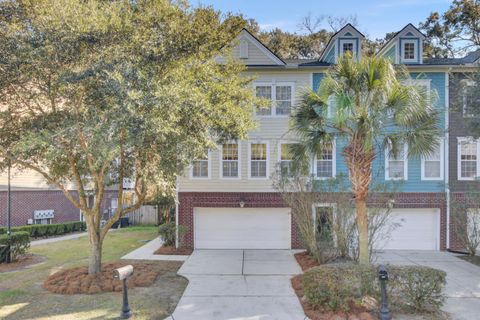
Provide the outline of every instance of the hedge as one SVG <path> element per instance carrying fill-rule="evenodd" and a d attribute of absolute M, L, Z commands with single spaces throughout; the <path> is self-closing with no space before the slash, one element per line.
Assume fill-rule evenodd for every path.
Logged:
<path fill-rule="evenodd" d="M 76 221 L 74 222 L 70 222 L 57 224 L 43 225 L 40 224 L 36 225 L 30 225 L 15 227 L 12 228 L 12 232 L 27 232 L 30 236 L 34 238 L 47 236 L 61 235 L 73 232 L 86 231 L 86 226 L 85 222 Z M 6 234 L 7 230 L 5 227 L 0 227 L 0 234 Z"/>
<path fill-rule="evenodd" d="M 362 301 L 370 297 L 379 302 L 380 296 L 380 288 L 377 269 L 373 266 L 365 266 L 350 264 L 331 264 L 313 268 L 304 273 L 303 281 L 304 294 L 308 302 L 315 307 L 321 307 L 331 310 L 341 310 L 348 311 L 352 305 L 362 305 Z M 390 306 L 394 310 L 406 312 L 439 312 L 445 300 L 443 291 L 446 281 L 446 272 L 423 266 L 387 266 L 389 277 L 387 284 Z"/>
<path fill-rule="evenodd" d="M 23 231 L 19 232 L 14 232 L 9 236 L 6 234 L 0 234 L 0 246 L 10 245 L 11 257 L 12 261 L 16 261 L 20 255 L 25 254 L 28 250 L 30 246 L 30 237 L 28 232 Z M 0 256 L 0 261 L 5 261 L 6 250 L 1 250 L 2 256 Z"/>

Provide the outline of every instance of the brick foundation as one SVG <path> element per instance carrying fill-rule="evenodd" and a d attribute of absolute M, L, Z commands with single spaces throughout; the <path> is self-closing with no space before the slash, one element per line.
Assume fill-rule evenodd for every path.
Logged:
<path fill-rule="evenodd" d="M 204 192 L 179 192 L 179 224 L 187 226 L 188 230 L 184 240 L 184 245 L 190 247 L 194 247 L 194 237 L 193 232 L 194 228 L 193 217 L 195 207 L 213 207 L 238 208 L 241 200 L 245 201 L 245 208 L 279 208 L 286 207 L 279 193 L 272 192 L 262 193 Z M 440 246 L 441 250 L 446 250 L 446 207 L 445 194 L 441 193 L 401 193 L 396 195 L 395 208 L 436 208 L 440 209 Z M 291 237 L 292 241 L 292 248 L 302 248 L 303 245 L 298 234 L 297 228 L 292 218 L 292 233 Z M 319 199 L 323 198 L 320 194 Z"/>
<path fill-rule="evenodd" d="M 32 219 L 34 210 L 54 210 L 54 214 L 53 223 L 57 223 L 80 220 L 80 212 L 65 196 L 62 191 L 52 190 L 42 190 L 38 191 L 12 191 L 11 196 L 11 222 L 12 226 L 26 225 L 28 219 Z M 7 223 L 7 191 L 0 191 L 0 224 L 4 227 Z M 107 191 L 105 195 L 105 199 L 102 207 L 102 211 L 109 207 L 111 198 L 116 197 L 117 191 Z M 79 198 L 76 192 L 72 192 L 75 198 Z"/>

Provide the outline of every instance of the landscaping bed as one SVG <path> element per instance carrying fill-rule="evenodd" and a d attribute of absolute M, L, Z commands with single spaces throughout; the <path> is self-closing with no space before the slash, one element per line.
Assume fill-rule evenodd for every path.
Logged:
<path fill-rule="evenodd" d="M 191 255 L 194 249 L 182 247 L 180 248 L 176 248 L 173 246 L 163 246 L 154 252 L 155 255 Z"/>
<path fill-rule="evenodd" d="M 169 262 L 162 264 L 155 263 L 118 261 L 102 265 L 102 272 L 97 275 L 88 275 L 88 267 L 79 267 L 58 272 L 48 277 L 42 286 L 47 290 L 54 293 L 63 294 L 94 294 L 102 292 L 117 292 L 122 291 L 122 281 L 113 278 L 114 274 L 114 270 L 129 264 L 133 265 L 134 272 L 127 282 L 129 288 L 140 287 L 147 287 L 151 286 L 159 275 L 171 269 L 171 265 L 176 263 Z"/>
<path fill-rule="evenodd" d="M 43 289 L 43 282 L 51 275 L 65 270 L 87 265 L 90 251 L 88 237 L 84 236 L 73 240 L 68 240 L 35 246 L 30 249 L 31 253 L 47 258 L 44 262 L 11 273 L 7 272 L 0 272 L 0 319 L 18 320 L 29 319 L 117 319 L 120 311 L 122 296 L 121 292 L 108 292 L 94 295 L 72 294 L 55 294 Z M 129 302 L 136 319 L 163 319 L 169 316 L 174 310 L 188 283 L 187 279 L 176 274 L 182 262 L 155 261 L 164 271 L 159 274 L 153 284 L 148 287 L 136 287 L 129 291 Z M 104 242 L 103 259 L 104 263 L 119 261 L 121 257 L 157 237 L 157 227 L 142 227 L 124 228 L 108 234 Z M 127 260 L 122 263 L 127 264 L 132 264 Z"/>

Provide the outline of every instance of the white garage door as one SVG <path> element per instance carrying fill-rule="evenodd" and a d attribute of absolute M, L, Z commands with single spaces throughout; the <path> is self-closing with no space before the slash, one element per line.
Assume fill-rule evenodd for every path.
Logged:
<path fill-rule="evenodd" d="M 399 224 L 397 228 L 390 232 L 389 239 L 381 241 L 379 241 L 378 249 L 403 250 L 439 250 L 439 233 L 440 213 L 439 209 L 394 209 L 392 212 L 392 222 Z"/>
<path fill-rule="evenodd" d="M 194 224 L 195 246 L 196 249 L 290 249 L 291 245 L 291 222 L 290 209 L 286 208 L 195 208 Z"/>

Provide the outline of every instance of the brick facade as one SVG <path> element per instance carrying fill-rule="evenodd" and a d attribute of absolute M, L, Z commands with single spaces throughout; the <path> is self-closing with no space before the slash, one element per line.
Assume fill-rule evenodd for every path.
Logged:
<path fill-rule="evenodd" d="M 194 207 L 219 207 L 232 208 L 239 207 L 239 202 L 243 199 L 246 208 L 279 208 L 286 207 L 279 193 L 272 192 L 268 193 L 237 193 L 231 192 L 227 193 L 215 192 L 179 192 L 179 208 L 178 213 L 180 225 L 184 225 L 188 227 L 188 232 L 185 237 L 184 241 L 184 245 L 188 247 L 193 247 L 194 243 Z M 445 194 L 441 193 L 401 193 L 396 195 L 395 208 L 436 208 L 440 209 L 440 246 L 441 250 L 446 250 L 446 207 Z M 292 241 L 292 248 L 302 248 L 303 246 L 293 219 L 292 220 L 292 233 L 291 237 Z"/>
<path fill-rule="evenodd" d="M 11 222 L 13 226 L 25 225 L 28 219 L 32 219 L 34 210 L 54 210 L 54 216 L 53 223 L 58 223 L 70 221 L 80 221 L 80 212 L 65 196 L 62 191 L 52 190 L 39 190 L 37 191 L 12 191 L 11 196 Z M 7 191 L 0 191 L 0 225 L 5 226 L 7 223 Z M 107 191 L 102 206 L 102 212 L 110 207 L 111 198 L 116 197 L 117 191 Z M 79 197 L 76 192 L 72 192 L 75 198 Z"/>

